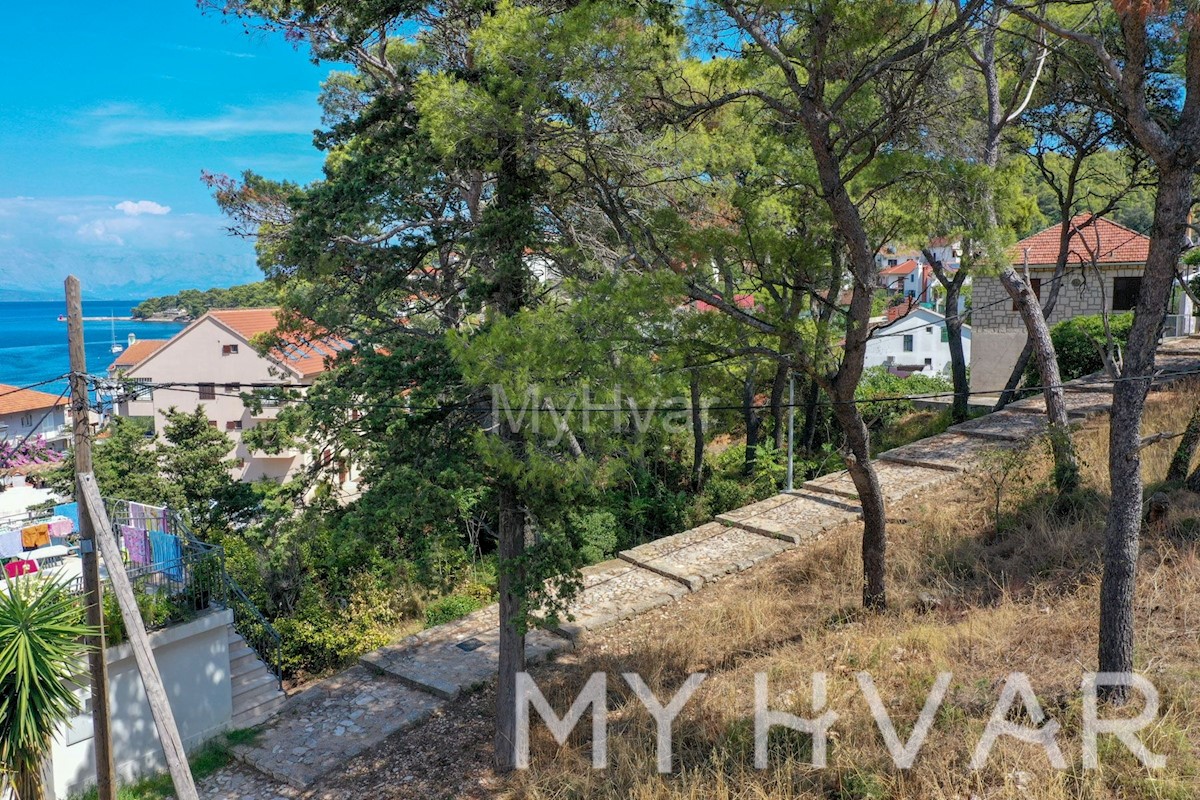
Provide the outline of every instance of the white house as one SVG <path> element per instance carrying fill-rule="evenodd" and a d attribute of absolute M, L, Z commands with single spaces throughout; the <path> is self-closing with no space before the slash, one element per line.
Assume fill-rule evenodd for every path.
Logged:
<path fill-rule="evenodd" d="M 889 310 L 889 317 L 875 327 L 867 344 L 865 366 L 885 366 L 897 373 L 908 374 L 918 372 L 950 376 L 951 360 L 945 316 L 928 308 L 902 305 Z M 967 325 L 962 325 L 964 359 L 970 364 L 971 352 L 971 328 Z"/>
<path fill-rule="evenodd" d="M 157 430 L 161 429 L 163 412 L 172 407 L 188 413 L 203 406 L 211 425 L 226 433 L 235 442 L 231 456 L 237 463 L 233 477 L 248 481 L 263 479 L 285 481 L 312 463 L 310 455 L 294 448 L 275 453 L 252 449 L 243 442 L 243 433 L 261 422 L 276 417 L 284 400 L 265 399 L 260 410 L 248 409 L 241 395 L 263 390 L 281 395 L 291 391 L 303 392 L 316 377 L 327 370 L 330 360 L 352 345 L 333 336 L 309 339 L 289 335 L 280 347 L 262 356 L 251 342 L 276 330 L 278 308 L 211 310 L 165 343 L 145 343 L 149 354 L 130 368 L 116 363 L 109 369 L 127 382 L 146 384 L 152 388 L 121 395 L 115 409 L 119 416 L 145 419 Z M 350 480 L 350 467 L 337 463 L 340 485 Z"/>
<path fill-rule="evenodd" d="M 61 452 L 65 450 L 71 437 L 71 431 L 69 426 L 68 399 L 57 395 L 0 384 L 0 442 L 16 445 L 27 438 L 32 442 L 40 437 L 51 449 Z"/>

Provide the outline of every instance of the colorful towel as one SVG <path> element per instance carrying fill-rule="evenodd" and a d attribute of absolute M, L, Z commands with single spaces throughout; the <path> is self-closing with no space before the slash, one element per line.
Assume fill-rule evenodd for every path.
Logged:
<path fill-rule="evenodd" d="M 183 573 L 182 554 L 179 539 L 174 535 L 155 532 L 150 532 L 149 536 L 153 555 L 154 568 L 161 572 L 173 581 L 182 581 L 184 577 Z"/>
<path fill-rule="evenodd" d="M 53 538 L 65 539 L 75 531 L 74 524 L 70 519 L 63 517 L 57 517 L 48 522 L 48 529 L 49 535 Z"/>
<path fill-rule="evenodd" d="M 31 550 L 38 547 L 51 545 L 50 539 L 48 523 L 41 523 L 28 526 L 21 530 L 22 545 L 25 550 Z"/>
<path fill-rule="evenodd" d="M 141 565 L 147 565 L 153 562 L 149 537 L 146 532 L 128 525 L 120 525 L 125 549 L 132 564 Z"/>
<path fill-rule="evenodd" d="M 22 534 L 20 530 L 9 530 L 0 532 L 0 559 L 5 558 L 11 558 L 21 555 L 24 550 L 22 542 Z"/>
<path fill-rule="evenodd" d="M 78 529 L 79 525 L 78 510 L 78 503 L 69 503 L 56 506 L 55 513 L 71 521 L 73 525 L 73 529 Z"/>
<path fill-rule="evenodd" d="M 38 572 L 38 566 L 36 562 L 32 560 L 16 560 L 5 565 L 5 571 L 8 578 L 16 578 L 28 574 L 32 574 Z"/>

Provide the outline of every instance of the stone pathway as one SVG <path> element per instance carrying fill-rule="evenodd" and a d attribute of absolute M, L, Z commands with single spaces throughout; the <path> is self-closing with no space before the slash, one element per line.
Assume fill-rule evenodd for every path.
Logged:
<path fill-rule="evenodd" d="M 358 665 L 293 697 L 281 713 L 264 726 L 257 742 L 235 748 L 235 756 L 258 771 L 235 765 L 207 778 L 200 787 L 200 796 L 209 800 L 292 800 L 322 777 L 395 733 L 419 723 L 448 700 L 492 678 L 497 670 L 499 618 L 495 605 L 457 621 L 433 628 L 364 656 Z M 860 516 L 856 489 L 845 471 L 820 477 L 789 493 L 783 493 L 719 516 L 715 522 L 621 552 L 619 558 L 587 568 L 582 573 L 582 590 L 569 606 L 568 617 L 551 631 L 535 630 L 527 638 L 527 657 L 534 662 L 569 646 L 587 633 L 667 604 L 730 573 L 745 569 Z M 890 502 L 950 480 L 977 465 L 981 454 L 990 449 L 1020 447 L 1046 429 L 1040 396 L 1013 404 L 1009 409 L 954 426 L 945 433 L 883 453 L 875 463 L 886 498 Z M 1070 383 L 1066 395 L 1068 410 L 1074 420 L 1108 412 L 1112 382 L 1095 375 Z M 1180 340 L 1160 348 L 1158 386 L 1200 369 L 1200 340 Z"/>

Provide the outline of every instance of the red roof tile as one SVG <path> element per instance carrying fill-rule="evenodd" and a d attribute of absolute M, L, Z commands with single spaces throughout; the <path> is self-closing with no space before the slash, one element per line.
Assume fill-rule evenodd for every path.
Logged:
<path fill-rule="evenodd" d="M 1075 230 L 1070 239 L 1069 246 L 1068 266 L 1085 263 L 1110 264 L 1144 264 L 1148 256 L 1150 241 L 1148 237 L 1110 220 L 1086 213 L 1074 216 L 1069 223 Z M 1026 263 L 1032 266 L 1054 266 L 1058 256 L 1062 222 L 1024 239 L 1010 249 L 1009 257 L 1016 266 Z"/>
<path fill-rule="evenodd" d="M 914 269 L 918 266 L 916 261 L 912 259 L 907 260 L 894 266 L 886 267 L 880 271 L 880 275 L 885 275 L 890 276 L 894 275 L 898 276 L 902 275 L 906 276 Z"/>
<path fill-rule="evenodd" d="M 109 366 L 109 370 L 120 367 L 131 367 L 148 357 L 166 344 L 170 340 L 135 340 L 133 344 L 129 345 L 117 359 Z"/>
<path fill-rule="evenodd" d="M 343 351 L 351 348 L 351 344 L 338 337 L 326 336 L 311 339 L 294 333 L 282 334 L 282 344 L 270 354 L 275 360 L 306 378 L 320 374 L 328 370 L 327 362 Z M 248 342 L 257 336 L 274 333 L 278 325 L 278 308 L 258 309 L 230 309 L 210 310 L 208 314 L 234 331 Z"/>
<path fill-rule="evenodd" d="M 68 404 L 67 398 L 38 391 L 24 389 L 0 383 L 0 415 L 44 410 L 56 406 Z"/>

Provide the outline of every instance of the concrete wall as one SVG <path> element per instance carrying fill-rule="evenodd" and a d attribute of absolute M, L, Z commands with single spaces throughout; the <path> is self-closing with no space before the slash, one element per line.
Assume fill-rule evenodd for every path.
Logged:
<path fill-rule="evenodd" d="M 61 435 L 66 424 L 66 404 L 55 408 L 48 413 L 46 408 L 32 411 L 4 414 L 0 415 L 0 442 L 5 440 L 15 443 L 19 442 L 28 435 L 31 440 L 40 435 L 46 437 L 48 442 L 54 449 L 61 450 L 65 449 L 66 438 Z M 43 422 L 43 415 L 47 415 Z"/>
<path fill-rule="evenodd" d="M 942 342 L 942 334 L 945 324 L 944 318 L 940 315 L 928 312 L 923 309 L 917 309 L 888 326 L 878 329 L 868 342 L 865 363 L 867 367 L 884 365 L 890 357 L 896 365 L 921 365 L 928 359 L 931 363 L 923 372 L 950 376 L 950 352 L 948 342 Z M 962 328 L 964 355 L 969 364 L 972 357 L 972 331 L 968 325 Z M 913 350 L 907 353 L 903 348 L 905 334 L 913 336 Z"/>
<path fill-rule="evenodd" d="M 236 443 L 230 457 L 242 460 L 243 466 L 233 471 L 233 478 L 245 480 L 264 478 L 285 480 L 306 465 L 306 456 L 295 449 L 274 455 L 251 451 L 241 443 L 242 433 L 254 427 L 259 419 L 271 418 L 278 412 L 267 407 L 257 416 L 244 406 L 240 394 L 250 392 L 255 384 L 268 385 L 288 384 L 299 387 L 303 382 L 292 373 L 287 374 L 211 317 L 195 322 L 143 363 L 125 373 L 126 378 L 146 379 L 153 383 L 214 383 L 215 393 L 212 399 L 201 399 L 195 385 L 171 389 L 155 389 L 151 397 L 123 403 L 118 408 L 119 415 L 154 417 L 157 431 L 165 425 L 162 413 L 172 406 L 181 411 L 190 412 L 203 405 L 209 420 Z M 237 345 L 238 353 L 222 353 L 226 345 Z M 228 429 L 231 422 L 241 424 L 241 429 Z"/>
<path fill-rule="evenodd" d="M 971 321 L 974 335 L 970 377 L 971 392 L 998 393 L 1004 386 L 1025 342 L 1025 327 L 1007 292 L 996 277 L 976 276 L 973 281 L 973 289 Z M 1064 275 L 1054 310 L 1048 320 L 1049 325 L 1078 316 L 1093 315 L 1112 310 L 1114 277 L 1140 277 L 1144 272 L 1142 265 L 1115 265 L 1102 268 L 1100 277 L 1094 270 L 1068 269 Z M 1030 277 L 1041 279 L 1041 298 L 1048 298 L 1054 269 L 1038 269 L 1030 267 Z"/>
<path fill-rule="evenodd" d="M 232 716 L 232 693 L 227 642 L 232 616 L 231 611 L 213 611 L 195 620 L 150 634 L 152 647 L 185 748 L 191 751 L 230 727 Z M 114 762 L 120 781 L 130 781 L 139 775 L 166 770 L 158 736 L 129 643 L 109 649 L 108 660 Z M 56 736 L 51 755 L 50 800 L 62 800 L 85 789 L 95 781 L 91 715 L 83 712 Z M 75 690 L 86 704 L 90 693 L 83 674 L 84 687 Z"/>

